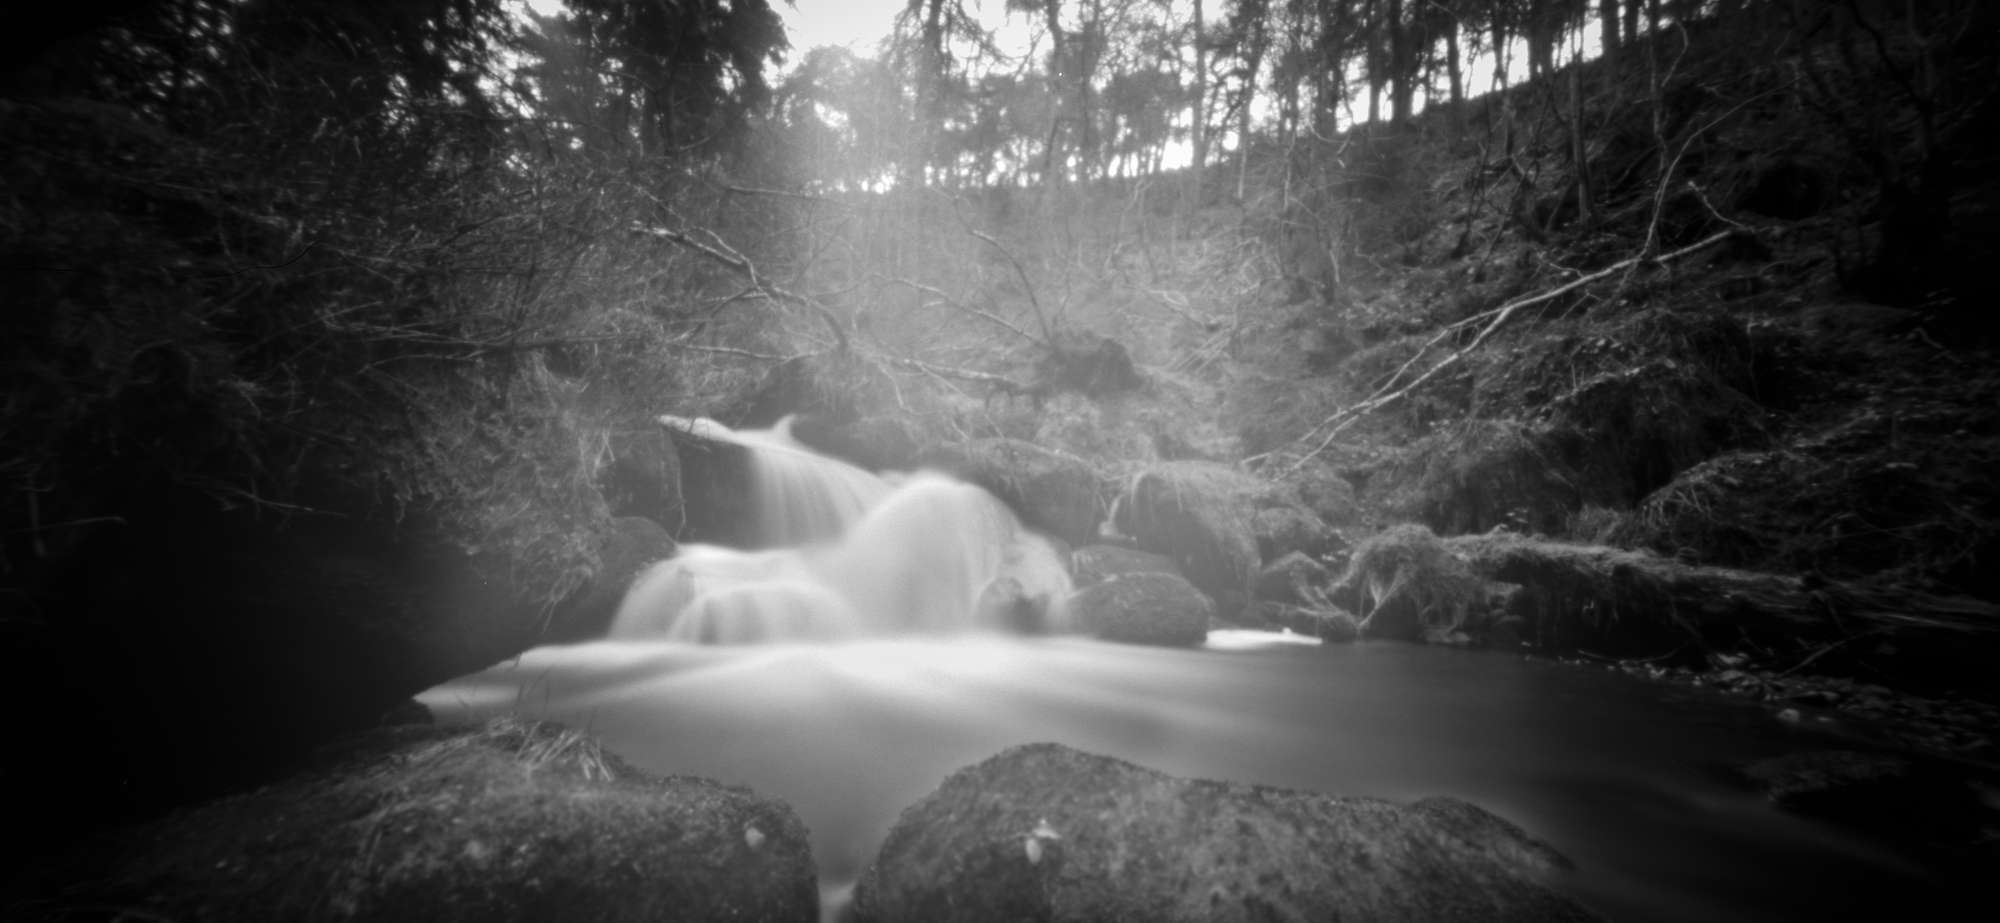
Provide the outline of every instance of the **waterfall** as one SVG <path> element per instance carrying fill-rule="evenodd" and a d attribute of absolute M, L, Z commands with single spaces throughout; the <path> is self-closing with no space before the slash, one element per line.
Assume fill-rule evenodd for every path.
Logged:
<path fill-rule="evenodd" d="M 1072 587 L 1061 555 L 1047 539 L 1024 527 L 1006 506 L 981 488 L 929 471 L 894 477 L 894 482 L 814 452 L 790 436 L 789 418 L 770 430 L 732 430 L 710 420 L 662 419 L 703 438 L 734 443 L 749 451 L 753 507 L 766 535 L 781 537 L 781 547 L 756 552 L 693 543 L 635 578 L 613 622 L 610 638 L 713 644 L 835 640 L 905 634 L 948 634 L 983 631 L 1057 632 L 1068 628 L 1062 603 Z"/>

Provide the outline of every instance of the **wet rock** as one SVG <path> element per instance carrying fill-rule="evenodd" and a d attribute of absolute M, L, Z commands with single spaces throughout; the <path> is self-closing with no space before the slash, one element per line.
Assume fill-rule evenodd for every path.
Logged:
<path fill-rule="evenodd" d="M 747 447 L 711 436 L 715 421 L 663 418 L 663 428 L 673 447 L 680 466 L 681 513 L 671 521 L 662 523 L 682 543 L 707 543 L 743 548 L 758 548 L 769 543 L 760 533 L 751 474 L 753 468 Z"/>
<path fill-rule="evenodd" d="M 626 516 L 615 519 L 600 544 L 598 568 L 575 602 L 561 610 L 559 619 L 553 619 L 545 641 L 571 642 L 600 636 L 607 630 L 632 580 L 649 566 L 674 555 L 677 546 L 663 527 L 649 517 Z"/>
<path fill-rule="evenodd" d="M 13 906 L 17 919 L 57 920 L 113 906 L 128 918 L 222 921 L 485 921 L 816 920 L 818 899 L 806 828 L 788 806 L 744 790 L 693 777 L 654 778 L 631 768 L 582 734 L 556 726 L 503 720 L 475 729 L 388 728 L 351 742 L 316 769 L 272 786 L 187 809 L 145 826 L 110 834 L 30 877 L 33 895 Z"/>
<path fill-rule="evenodd" d="M 673 443 L 661 427 L 653 425 L 637 429 L 616 431 L 610 435 L 608 456 L 597 475 L 597 485 L 613 517 L 644 517 L 671 529 L 683 516 L 680 494 L 681 465 Z"/>
<path fill-rule="evenodd" d="M 1125 574 L 1140 573 L 1160 573 L 1180 575 L 1179 569 L 1171 559 L 1161 555 L 1116 545 L 1094 544 L 1077 548 L 1071 555 L 1074 582 L 1077 587 L 1082 588 Z"/>
<path fill-rule="evenodd" d="M 1165 573 L 1128 573 L 1082 589 L 1069 599 L 1068 610 L 1079 626 L 1100 639 L 1130 643 L 1166 645 L 1192 645 L 1204 641 L 1213 608 L 1211 600 L 1183 578 Z"/>
<path fill-rule="evenodd" d="M 838 423 L 850 423 L 876 410 L 895 406 L 898 392 L 894 381 L 881 366 L 850 352 L 840 351 L 794 357 L 772 366 L 758 386 L 744 401 L 717 414 L 731 425 L 754 428 L 771 426 L 788 415 L 817 416 Z"/>
<path fill-rule="evenodd" d="M 1136 538 L 1141 547 L 1174 559 L 1191 582 L 1212 597 L 1226 615 L 1248 603 L 1260 560 L 1252 518 L 1258 499 L 1272 491 L 1271 486 L 1227 466 L 1207 462 L 1185 461 L 1154 464 L 1135 476 L 1119 503 L 1117 526 L 1125 533 Z"/>
<path fill-rule="evenodd" d="M 1102 481 L 1093 465 L 1079 457 L 1015 439 L 992 438 L 938 447 L 922 454 L 921 464 L 935 467 L 985 489 L 1011 507 L 1026 525 L 1076 545 L 1095 539 L 1102 512 L 1099 490 Z"/>
<path fill-rule="evenodd" d="M 807 416 L 797 419 L 792 428 L 793 436 L 814 450 L 871 471 L 907 470 L 916 466 L 920 450 L 918 438 L 907 421 L 895 417 L 881 416 L 867 417 L 844 423 L 826 417 Z"/>
<path fill-rule="evenodd" d="M 1453 799 L 1429 799 L 1412 804 L 1177 778 L 1137 765 L 1046 743 L 1014 748 L 950 776 L 939 789 L 905 811 L 855 891 L 854 918 L 861 923 L 1010 920 L 1091 921 L 1407 920 L 1558 921 L 1596 918 L 1540 882 L 1567 865 L 1563 858 L 1498 816 Z"/>

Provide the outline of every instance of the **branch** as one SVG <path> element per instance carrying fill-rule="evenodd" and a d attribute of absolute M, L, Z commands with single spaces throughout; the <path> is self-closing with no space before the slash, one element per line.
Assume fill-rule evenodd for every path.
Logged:
<path fill-rule="evenodd" d="M 668 343 L 667 348 L 681 350 L 710 353 L 769 362 L 784 362 L 801 356 L 786 356 L 756 352 L 737 348 L 676 343 Z"/>
<path fill-rule="evenodd" d="M 1032 343 L 1041 344 L 1038 339 L 1005 319 L 986 311 L 970 305 L 934 287 L 911 280 L 899 277 L 888 281 L 931 295 L 951 305 L 956 309 L 983 319 L 1008 330 Z"/>
<path fill-rule="evenodd" d="M 885 361 L 890 364 L 948 378 L 977 382 L 994 386 L 1016 394 L 1026 393 L 1030 387 L 1003 376 L 973 370 L 937 365 L 919 360 L 894 356 L 884 356 Z"/>
<path fill-rule="evenodd" d="M 956 206 L 960 200 L 953 199 L 953 215 L 969 234 L 999 250 L 1012 266 L 1021 282 L 1044 338 L 1043 345 L 1051 349 L 1055 347 L 1055 336 L 1036 294 L 1034 286 L 1021 262 L 1007 247 L 991 236 L 980 231 L 970 225 Z"/>
<path fill-rule="evenodd" d="M 1501 325 L 1522 308 L 1547 301 L 1645 262 L 1661 264 L 1689 255 L 1721 242 L 1737 232 L 1727 229 L 1679 250 L 1653 258 L 1641 253 L 1553 289 L 1462 320 L 1447 327 L 1429 341 L 1369 398 L 1335 412 L 1305 436 L 1326 427 L 1333 427 L 1317 445 L 1287 468 L 1284 473 L 1290 474 L 1325 450 L 1337 435 L 1364 415 L 1396 401 L 1422 385 L 1484 343 Z M 1388 390 L 1431 347 L 1459 329 L 1489 316 L 1491 321 L 1469 344 L 1457 350 L 1406 385 L 1392 392 Z"/>
<path fill-rule="evenodd" d="M 765 281 L 753 262 L 717 238 L 713 245 L 695 239 L 684 232 L 634 223 L 633 228 L 635 232 L 663 239 L 692 250 L 744 276 L 756 292 L 772 300 L 799 306 L 816 313 L 833 333 L 839 351 L 844 353 L 851 350 L 847 332 L 830 309 L 815 300 Z"/>

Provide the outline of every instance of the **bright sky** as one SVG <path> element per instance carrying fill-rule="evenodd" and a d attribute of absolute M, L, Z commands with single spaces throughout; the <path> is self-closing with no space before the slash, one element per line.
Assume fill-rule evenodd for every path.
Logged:
<path fill-rule="evenodd" d="M 769 0 L 772 7 L 784 21 L 793 47 L 791 59 L 802 58 L 805 51 L 824 45 L 843 45 L 862 55 L 872 55 L 878 42 L 892 33 L 894 17 L 908 5 L 908 0 Z M 563 0 L 525 0 L 526 4 L 542 16 L 563 11 Z"/>
<path fill-rule="evenodd" d="M 909 4 L 906 0 L 791 0 L 773 0 L 772 6 L 785 21 L 793 48 L 790 58 L 802 58 L 806 51 L 822 45 L 842 45 L 859 54 L 872 55 L 878 42 L 892 33 L 894 17 Z"/>

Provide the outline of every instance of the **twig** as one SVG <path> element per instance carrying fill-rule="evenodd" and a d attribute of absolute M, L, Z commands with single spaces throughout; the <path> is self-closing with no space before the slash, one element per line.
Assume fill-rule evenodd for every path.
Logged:
<path fill-rule="evenodd" d="M 1012 266 L 1021 282 L 1044 338 L 1042 344 L 1052 349 L 1056 346 L 1054 333 L 1037 296 L 1035 288 L 1022 263 L 1008 248 L 996 239 L 971 226 L 958 209 L 954 207 L 953 214 L 969 234 L 999 250 Z"/>
<path fill-rule="evenodd" d="M 710 353 L 771 362 L 784 362 L 802 356 L 786 356 L 756 352 L 732 347 L 708 346 L 679 343 L 669 343 L 667 348 Z"/>
<path fill-rule="evenodd" d="M 1040 340 L 1001 317 L 970 305 L 935 287 L 904 278 L 898 277 L 887 281 L 933 296 L 949 304 L 956 309 L 983 319 L 1008 330 L 1032 343 L 1040 344 Z"/>
<path fill-rule="evenodd" d="M 790 291 L 764 280 L 754 262 L 736 251 L 718 238 L 713 245 L 695 239 L 684 232 L 634 223 L 633 230 L 639 233 L 664 239 L 690 249 L 743 275 L 757 292 L 770 299 L 803 307 L 817 314 L 834 335 L 838 351 L 845 353 L 851 349 L 846 331 L 832 311 L 818 301 Z"/>
<path fill-rule="evenodd" d="M 905 357 L 885 356 L 884 360 L 891 364 L 946 378 L 977 382 L 1003 388 L 1015 393 L 1020 393 L 1029 390 L 1027 386 L 1003 376 L 974 370 L 939 365 Z"/>
<path fill-rule="evenodd" d="M 1369 398 L 1335 412 L 1312 430 L 1332 426 L 1318 445 L 1287 468 L 1284 474 L 1290 474 L 1325 450 L 1337 435 L 1362 416 L 1400 399 L 1481 345 L 1503 324 L 1521 308 L 1547 301 L 1583 286 L 1612 276 L 1632 266 L 1649 261 L 1660 264 L 1683 257 L 1721 242 L 1737 232 L 1728 229 L 1676 251 L 1655 257 L 1637 255 L 1543 293 L 1519 300 L 1453 324 L 1432 338 L 1418 354 L 1402 366 L 1395 375 Z M 1392 392 L 1384 393 L 1395 384 L 1396 379 L 1432 346 L 1459 328 L 1488 315 L 1493 318 L 1471 343 L 1457 350 L 1406 385 Z"/>

